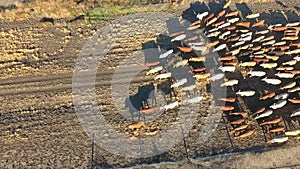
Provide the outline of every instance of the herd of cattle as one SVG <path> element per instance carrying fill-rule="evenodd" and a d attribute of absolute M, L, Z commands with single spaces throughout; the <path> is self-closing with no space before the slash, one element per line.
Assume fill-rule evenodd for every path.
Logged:
<path fill-rule="evenodd" d="M 228 120 L 230 131 L 234 138 L 245 138 L 253 135 L 257 131 L 252 125 L 256 121 L 265 134 L 270 134 L 271 138 L 268 143 L 284 143 L 291 137 L 300 135 L 300 128 L 294 126 L 300 126 L 300 88 L 299 84 L 300 74 L 300 44 L 299 39 L 300 21 L 286 24 L 267 25 L 264 19 L 261 19 L 260 13 L 250 14 L 243 18 L 238 11 L 232 11 L 229 7 L 232 0 L 227 0 L 222 10 L 217 13 L 202 12 L 200 13 L 195 12 L 194 21 L 183 30 L 174 32 L 169 32 L 170 42 L 170 47 L 166 52 L 162 52 L 154 61 L 145 63 L 149 68 L 145 76 L 155 75 L 152 90 L 164 82 L 164 87 L 159 89 L 164 93 L 172 93 L 171 99 L 166 101 L 166 105 L 158 106 L 157 104 L 142 106 L 138 111 L 143 114 L 149 114 L 161 111 L 166 111 L 178 107 L 182 104 L 199 104 L 203 98 L 196 83 L 201 81 L 209 83 L 220 81 L 220 88 L 227 88 L 235 91 L 233 95 L 214 99 L 225 104 L 217 106 L 217 109 L 224 112 Z M 253 112 L 249 111 L 238 111 L 234 105 L 240 97 L 244 99 L 257 96 L 260 93 L 261 94 L 256 101 L 265 106 L 252 108 Z M 244 89 L 238 88 L 239 84 L 248 81 L 255 81 L 264 86 L 263 92 L 259 92 L 254 85 L 251 89 Z M 213 71 L 207 70 L 206 63 L 208 57 L 214 57 L 214 60 L 218 62 L 217 68 Z M 247 73 L 242 79 L 232 78 L 231 74 L 243 71 L 247 71 Z M 187 94 L 188 99 L 180 100 L 176 99 L 177 90 Z M 145 122 L 139 122 L 129 126 L 130 129 L 140 128 L 145 125 Z M 284 112 L 280 111 L 285 107 L 291 107 L 290 112 Z M 290 120 L 283 118 L 282 113 L 287 114 Z M 210 53 L 217 53 L 218 56 L 211 56 Z M 185 76 L 181 76 L 182 72 L 186 72 Z M 285 125 L 288 120 L 289 125 Z"/>

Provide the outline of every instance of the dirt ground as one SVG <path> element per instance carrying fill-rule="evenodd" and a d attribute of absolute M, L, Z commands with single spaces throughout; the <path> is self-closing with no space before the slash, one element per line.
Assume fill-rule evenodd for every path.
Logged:
<path fill-rule="evenodd" d="M 229 141 L 225 123 L 220 120 L 215 131 L 205 144 L 194 144 L 205 121 L 208 117 L 208 110 L 213 104 L 213 97 L 208 92 L 200 106 L 200 112 L 197 118 L 197 122 L 185 139 L 187 146 L 186 150 L 183 141 L 159 156 L 141 159 L 127 158 L 113 154 L 96 145 L 94 149 L 94 157 L 92 163 L 92 140 L 82 127 L 74 109 L 72 90 L 72 79 L 77 57 L 88 40 L 90 40 L 106 22 L 87 24 L 83 21 L 69 23 L 67 18 L 56 20 L 54 25 L 39 22 L 40 18 L 21 21 L 9 22 L 1 20 L 0 25 L 1 48 L 0 53 L 0 153 L 0 168 L 91 168 L 91 163 L 94 168 L 219 168 L 297 168 L 300 164 L 298 156 L 300 152 L 299 139 L 294 138 L 284 145 L 276 146 L 270 146 L 265 142 L 263 130 L 258 130 L 251 138 L 243 140 L 233 140 L 233 148 Z M 142 49 L 145 44 L 151 45 L 159 35 L 160 31 L 166 29 L 167 21 L 162 20 L 155 25 L 147 25 L 147 14 L 139 14 L 145 20 L 136 22 L 145 23 L 139 27 L 148 33 L 137 34 L 134 38 L 122 39 L 134 27 L 129 23 L 137 20 L 130 18 L 125 26 L 115 30 L 111 37 L 118 39 L 118 43 L 109 52 L 104 58 L 98 68 L 96 83 L 96 91 L 99 109 L 112 126 L 126 135 L 132 137 L 135 133 L 127 128 L 130 122 L 119 115 L 111 97 L 111 81 L 114 72 L 119 62 L 136 51 Z M 262 13 L 268 24 L 300 21 L 300 10 L 294 7 L 300 7 L 300 0 L 285 0 L 284 2 L 288 7 L 283 7 L 273 1 L 260 3 L 249 1 L 246 5 L 232 4 L 231 9 L 240 9 L 242 14 L 250 10 L 254 13 L 258 12 Z M 176 111 L 170 111 L 143 129 L 139 133 L 148 133 L 154 131 L 158 131 L 157 126 L 163 125 L 167 126 L 177 121 Z M 189 13 L 193 5 L 188 3 L 184 3 L 171 10 L 172 14 L 186 19 L 190 17 Z M 135 94 L 139 85 L 150 82 L 142 73 L 136 82 L 132 82 L 130 94 Z M 207 90 L 205 81 L 199 85 L 199 90 L 203 93 Z M 129 67 L 141 64 L 133 62 Z"/>

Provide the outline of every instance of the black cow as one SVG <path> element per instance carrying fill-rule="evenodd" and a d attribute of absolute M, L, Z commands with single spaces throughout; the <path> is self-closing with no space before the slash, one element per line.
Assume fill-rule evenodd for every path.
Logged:
<path fill-rule="evenodd" d="M 138 93 L 134 95 L 128 97 L 125 101 L 125 108 L 128 108 L 130 113 L 131 113 L 132 119 L 133 122 L 134 118 L 134 114 L 135 112 L 139 112 L 139 110 L 145 109 L 145 108 L 154 106 L 156 104 L 155 89 L 153 82 L 148 85 L 144 85 L 139 87 L 138 89 Z M 151 105 L 149 105 L 148 101 L 149 99 L 152 100 Z M 140 115 L 139 116 L 140 118 Z"/>
<path fill-rule="evenodd" d="M 172 101 L 176 96 L 177 95 L 174 89 L 172 88 L 171 87 L 172 82 L 173 84 L 173 80 L 172 78 L 168 78 L 168 79 L 161 82 L 157 85 L 157 90 L 159 90 L 163 96 L 165 101 L 168 103 Z M 169 99 L 171 100 L 167 100 L 167 97 L 171 98 Z"/>

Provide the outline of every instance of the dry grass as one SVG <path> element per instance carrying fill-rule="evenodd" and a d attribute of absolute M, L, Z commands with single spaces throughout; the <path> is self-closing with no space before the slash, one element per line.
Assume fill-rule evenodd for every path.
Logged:
<path fill-rule="evenodd" d="M 12 10 L 4 10 L 6 11 L 0 13 L 0 19 L 11 21 L 18 20 L 23 20 L 36 17 L 46 17 L 61 18 L 65 18 L 72 17 L 72 13 L 74 15 L 82 13 L 85 9 L 85 5 L 76 5 L 76 3 L 72 0 L 37 0 L 30 3 L 18 3 L 16 4 L 17 8 Z"/>
<path fill-rule="evenodd" d="M 251 2 L 256 3 L 262 3 L 274 1 L 275 0 L 234 0 L 235 2 L 240 3 L 244 2 L 247 3 Z"/>
<path fill-rule="evenodd" d="M 179 7 L 179 9 L 181 5 L 199 1 L 204 1 L 202 0 L 113 0 L 115 1 L 107 0 L 35 0 L 30 3 L 16 3 L 16 9 L 7 10 L 0 12 L 0 19 L 8 21 L 14 21 L 45 17 L 58 18 L 71 18 L 83 14 L 90 14 L 94 15 L 97 14 L 101 18 L 109 16 L 121 15 L 135 13 L 140 12 L 159 11 L 163 11 L 167 9 L 163 8 L 159 8 L 148 6 L 142 6 L 147 4 L 168 3 L 172 4 L 172 9 Z M 232 0 L 237 3 L 244 2 L 268 2 L 272 0 Z M 77 3 L 81 1 L 84 2 Z"/>
<path fill-rule="evenodd" d="M 223 162 L 222 168 L 228 168 L 226 167 L 235 168 L 265 168 L 273 168 L 291 166 L 299 166 L 300 164 L 299 157 L 300 151 L 300 147 L 296 145 L 293 146 L 293 147 L 278 149 L 261 153 L 255 153 L 257 154 L 249 153 L 245 154 L 238 157 L 235 157 L 231 160 L 229 160 L 224 163 Z"/>
<path fill-rule="evenodd" d="M 158 6 L 154 8 L 153 7 L 145 6 L 141 6 L 129 7 L 129 8 L 122 6 L 117 6 L 115 7 L 111 7 L 107 9 L 103 10 L 104 9 L 94 9 L 89 11 L 84 14 L 89 17 L 87 17 L 87 19 L 88 22 L 96 22 L 107 19 L 108 18 L 116 16 L 125 15 L 143 12 L 160 12 L 165 11 L 167 10 L 166 6 Z"/>
<path fill-rule="evenodd" d="M 16 3 L 16 9 L 7 10 L 0 12 L 0 19 L 8 21 L 16 21 L 30 19 L 34 18 L 49 17 L 57 19 L 58 18 L 71 18 L 83 14 L 89 13 L 94 14 L 99 13 L 105 15 L 120 15 L 138 12 L 152 11 L 163 10 L 161 9 L 155 9 L 144 6 L 136 6 L 141 5 L 155 3 L 157 2 L 154 0 L 143 1 L 137 0 L 118 0 L 114 1 L 104 0 L 96 0 L 94 1 L 90 0 L 86 0 L 81 3 L 77 3 L 78 0 L 36 0 L 30 3 Z"/>

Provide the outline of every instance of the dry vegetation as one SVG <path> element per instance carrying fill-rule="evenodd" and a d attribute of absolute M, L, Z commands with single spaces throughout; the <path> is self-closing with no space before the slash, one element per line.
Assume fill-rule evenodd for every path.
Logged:
<path fill-rule="evenodd" d="M 49 17 L 57 19 L 60 18 L 71 18 L 80 15 L 89 13 L 92 14 L 99 14 L 101 18 L 113 15 L 121 15 L 139 12 L 163 10 L 164 9 L 143 6 L 141 5 L 152 4 L 158 3 L 154 0 L 148 1 L 124 0 L 111 1 L 105 0 L 97 0 L 93 1 L 89 0 L 34 0 L 33 2 L 27 3 L 15 3 L 16 9 L 9 9 L 5 10 L 0 13 L 0 19 L 9 21 L 24 20 L 34 18 Z"/>
<path fill-rule="evenodd" d="M 293 166 L 299 166 L 299 161 L 297 158 L 300 152 L 300 150 L 298 146 L 297 146 L 285 149 L 279 149 L 268 152 L 266 152 L 259 154 L 254 154 L 249 153 L 242 156 L 237 160 L 231 161 L 233 163 L 229 164 L 229 162 L 226 167 L 240 168 L 238 167 L 241 166 L 248 166 L 245 168 L 270 168 L 274 167 Z"/>
<path fill-rule="evenodd" d="M 32 2 L 24 3 L 15 3 L 15 9 L 10 9 L 2 10 L 0 13 L 0 19 L 8 21 L 17 21 L 35 18 L 47 17 L 56 18 L 54 19 L 63 18 L 70 18 L 75 17 L 79 15 L 94 15 L 98 17 L 102 20 L 105 18 L 112 16 L 123 15 L 135 13 L 139 12 L 160 11 L 164 11 L 168 9 L 168 7 L 157 7 L 149 6 L 149 4 L 158 4 L 167 3 L 171 4 L 170 8 L 175 8 L 179 7 L 184 4 L 188 4 L 192 2 L 202 1 L 204 0 L 117 0 L 113 1 L 107 0 L 33 0 Z M 233 0 L 236 2 L 250 2 L 254 3 L 261 2 L 267 2 L 272 0 Z"/>
<path fill-rule="evenodd" d="M 72 17 L 71 13 L 75 14 L 73 15 L 79 14 L 83 11 L 84 11 L 85 6 L 80 4 L 76 5 L 76 3 L 71 0 L 57 0 L 49 1 L 37 0 L 30 3 L 16 3 L 16 9 L 9 10 L 5 10 L 5 11 L 0 13 L 0 18 L 4 20 L 12 21 L 19 20 L 23 20 L 35 17 L 44 17 L 42 16 L 49 17 L 57 18 Z"/>

